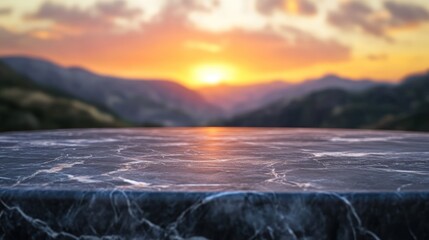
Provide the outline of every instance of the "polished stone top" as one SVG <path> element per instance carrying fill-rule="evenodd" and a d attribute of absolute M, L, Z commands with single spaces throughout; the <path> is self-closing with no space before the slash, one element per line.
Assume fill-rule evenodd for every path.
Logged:
<path fill-rule="evenodd" d="M 115 189 L 137 191 L 251 191 L 274 192 L 366 192 L 429 191 L 429 134 L 379 131 L 328 130 L 312 129 L 192 128 L 178 128 L 164 129 L 152 128 L 146 129 L 68 130 L 13 133 L 0 134 L 0 188 L 7 189 L 103 190 Z"/>

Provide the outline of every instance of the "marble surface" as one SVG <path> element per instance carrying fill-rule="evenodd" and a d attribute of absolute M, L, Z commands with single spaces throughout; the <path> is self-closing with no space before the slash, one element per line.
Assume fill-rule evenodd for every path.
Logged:
<path fill-rule="evenodd" d="M 429 190 L 429 134 L 396 132 L 331 130 L 269 129 L 183 128 L 171 129 L 76 130 L 0 134 L 0 188 L 22 189 L 26 188 L 91 190 L 96 189 L 115 189 L 149 191 L 234 191 L 285 192 L 310 191 L 359 192 L 425 191 Z"/>
<path fill-rule="evenodd" d="M 399 132 L 301 129 L 253 129 L 195 128 L 153 129 L 78 130 L 29 132 L 0 134 L 0 240 L 39 239 L 93 240 L 134 239 L 202 240 L 209 239 L 225 239 L 360 240 L 373 239 L 404 240 L 429 239 L 429 134 Z"/>

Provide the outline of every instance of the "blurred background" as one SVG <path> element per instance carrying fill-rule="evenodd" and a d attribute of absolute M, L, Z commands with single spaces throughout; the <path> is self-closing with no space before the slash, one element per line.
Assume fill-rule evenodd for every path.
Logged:
<path fill-rule="evenodd" d="M 425 0 L 236 0 L 76 0 L 71 1 L 37 0 L 28 1 L 2 0 L 0 4 L 0 131 L 8 131 L 71 128 L 127 127 L 210 126 L 305 127 L 375 129 L 429 131 L 429 2 Z"/>

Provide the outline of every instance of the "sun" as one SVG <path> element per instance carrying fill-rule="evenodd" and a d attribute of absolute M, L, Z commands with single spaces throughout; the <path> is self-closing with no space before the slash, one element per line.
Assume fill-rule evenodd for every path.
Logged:
<path fill-rule="evenodd" d="M 232 72 L 230 68 L 226 66 L 222 65 L 201 65 L 197 67 L 196 67 L 194 71 L 194 79 L 198 84 L 205 85 L 216 85 L 221 83 L 229 79 L 230 79 Z"/>

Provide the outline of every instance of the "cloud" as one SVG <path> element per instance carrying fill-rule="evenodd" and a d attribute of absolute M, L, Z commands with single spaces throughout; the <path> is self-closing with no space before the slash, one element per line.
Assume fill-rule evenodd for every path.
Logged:
<path fill-rule="evenodd" d="M 114 18 L 133 18 L 142 14 L 142 10 L 135 8 L 129 8 L 124 0 L 114 0 L 116 1 L 99 2 L 95 7 L 96 11 L 101 15 L 105 17 Z"/>
<path fill-rule="evenodd" d="M 264 31 L 235 31 L 228 33 L 232 43 L 226 51 L 235 51 L 239 53 L 239 58 L 233 60 L 237 62 L 242 62 L 249 67 L 263 71 L 278 71 L 309 66 L 322 63 L 346 61 L 349 57 L 350 52 L 349 48 L 333 40 L 322 40 L 317 38 L 306 32 L 290 27 L 285 27 L 282 32 L 289 37 L 286 39 L 268 28 Z M 257 65 L 254 64 L 255 59 L 267 59 L 267 61 L 257 61 Z"/>
<path fill-rule="evenodd" d="M 25 19 L 34 21 L 41 20 L 48 20 L 53 22 L 56 29 L 69 30 L 81 32 L 88 31 L 106 31 L 106 29 L 110 29 L 115 26 L 115 19 L 132 19 L 140 14 L 141 14 L 141 9 L 129 8 L 124 0 L 115 0 L 113 1 L 107 1 L 99 2 L 94 6 L 88 9 L 85 9 L 75 6 L 68 7 L 58 3 L 48 2 L 43 3 L 36 12 L 27 15 Z"/>
<path fill-rule="evenodd" d="M 298 5 L 298 10 L 301 15 L 313 15 L 317 14 L 317 10 L 316 5 L 309 1 L 305 0 L 301 0 L 299 1 L 295 1 Z"/>
<path fill-rule="evenodd" d="M 320 39 L 309 33 L 290 27 L 285 27 L 278 31 L 268 28 L 257 30 L 248 30 L 236 28 L 221 32 L 206 31 L 194 25 L 188 18 L 189 7 L 177 3 L 169 4 L 155 17 L 148 22 L 143 22 L 140 29 L 136 31 L 113 33 L 109 31 L 101 31 L 96 34 L 88 32 L 78 35 L 69 35 L 60 39 L 47 38 L 43 41 L 27 41 L 19 46 L 9 46 L 1 44 L 0 52 L 5 49 L 26 49 L 29 54 L 42 56 L 56 61 L 60 60 L 61 64 L 78 63 L 102 71 L 112 71 L 112 69 L 121 69 L 121 72 L 140 72 L 144 69 L 151 72 L 171 73 L 178 70 L 183 71 L 204 63 L 227 63 L 237 67 L 254 71 L 277 72 L 319 64 L 346 61 L 350 56 L 350 49 L 346 46 L 333 40 Z M 87 28 L 86 24 L 99 28 L 105 26 L 106 22 L 97 19 L 87 11 L 77 8 L 66 8 L 51 4 L 44 4 L 33 17 L 39 19 L 49 19 L 54 20 L 59 24 Z M 108 11 L 109 15 L 122 16 L 122 13 Z M 94 12 L 100 17 L 100 8 Z M 29 33 L 25 36 L 30 39 L 33 35 Z"/>
<path fill-rule="evenodd" d="M 381 61 L 386 60 L 390 57 L 388 55 L 384 53 L 379 53 L 381 54 L 371 54 L 367 55 L 367 59 L 373 61 Z"/>
<path fill-rule="evenodd" d="M 50 2 L 46 2 L 40 6 L 40 7 L 35 13 L 29 14 L 26 17 L 27 20 L 48 20 L 52 21 L 57 25 L 81 29 L 97 29 L 109 27 L 109 23 L 85 10 L 75 6 L 73 7 L 67 7 L 57 3 Z"/>
<path fill-rule="evenodd" d="M 361 1 L 346 1 L 341 4 L 338 10 L 329 13 L 327 19 L 330 24 L 344 30 L 349 29 L 358 29 L 370 35 L 390 40 L 392 40 L 391 36 L 387 35 L 389 30 L 410 26 L 417 26 L 420 24 L 429 20 L 429 12 L 424 8 L 413 4 L 405 3 L 385 2 L 383 8 L 379 9 L 373 9 Z"/>
<path fill-rule="evenodd" d="M 190 12 L 193 11 L 202 11 L 207 12 L 212 10 L 217 7 L 219 7 L 221 3 L 220 2 L 219 0 L 204 1 L 196 0 L 170 0 L 170 1 L 167 5 L 167 7 L 172 7 L 186 11 Z"/>
<path fill-rule="evenodd" d="M 415 5 L 402 3 L 390 2 L 386 2 L 385 7 L 390 13 L 393 17 L 390 23 L 392 26 L 396 26 L 400 27 L 410 25 L 418 24 L 429 20 L 429 14 L 428 10 L 422 7 Z"/>
<path fill-rule="evenodd" d="M 350 51 L 348 47 L 333 40 L 325 40 L 319 39 L 306 32 L 289 27 L 284 27 L 281 34 L 269 28 L 258 30 L 247 30 L 236 28 L 222 32 L 214 32 L 206 31 L 196 27 L 188 20 L 186 11 L 180 10 L 177 5 L 171 4 L 164 9 L 153 22 L 142 24 L 142 34 L 134 37 L 138 45 L 135 49 L 142 49 L 146 45 L 151 47 L 152 51 L 145 51 L 143 59 L 148 64 L 158 61 L 160 65 L 168 59 L 185 59 L 192 64 L 204 62 L 227 62 L 251 69 L 258 69 L 262 71 L 281 71 L 292 68 L 308 66 L 321 63 L 344 61 L 349 58 Z M 173 60 L 172 65 L 179 64 Z M 258 61 L 261 59 L 268 59 L 265 61 Z M 286 39 L 282 34 L 289 36 Z"/>
<path fill-rule="evenodd" d="M 259 0 L 255 2 L 256 4 L 256 8 L 258 12 L 264 15 L 270 15 L 277 11 L 280 11 L 285 13 L 292 14 L 307 16 L 311 16 L 317 14 L 317 9 L 316 5 L 311 2 L 307 0 Z"/>
<path fill-rule="evenodd" d="M 36 39 L 31 36 L 32 32 L 33 31 L 31 31 L 27 33 L 20 33 L 14 32 L 1 26 L 0 27 L 0 37 L 1 41 L 0 50 L 3 54 L 9 54 L 14 52 L 20 54 L 24 53 L 28 51 L 33 51 L 35 47 L 39 46 L 40 43 L 43 43 L 38 39 Z"/>
<path fill-rule="evenodd" d="M 2 40 L 2 45 L 4 46 L 11 47 L 15 47 L 15 43 L 18 42 L 19 38 L 19 35 L 17 34 L 15 34 L 0 26 L 0 37 Z"/>
<path fill-rule="evenodd" d="M 4 7 L 5 8 L 0 8 L 0 16 L 5 15 L 10 15 L 12 12 L 12 8 Z"/>
<path fill-rule="evenodd" d="M 376 12 L 364 3 L 360 1 L 349 1 L 344 3 L 343 3 L 337 11 L 329 13 L 328 18 L 328 22 L 333 25 L 342 29 L 357 28 L 367 33 L 372 35 L 381 37 L 385 35 L 384 31 L 384 27 L 382 23 L 374 21 L 371 16 Z"/>

